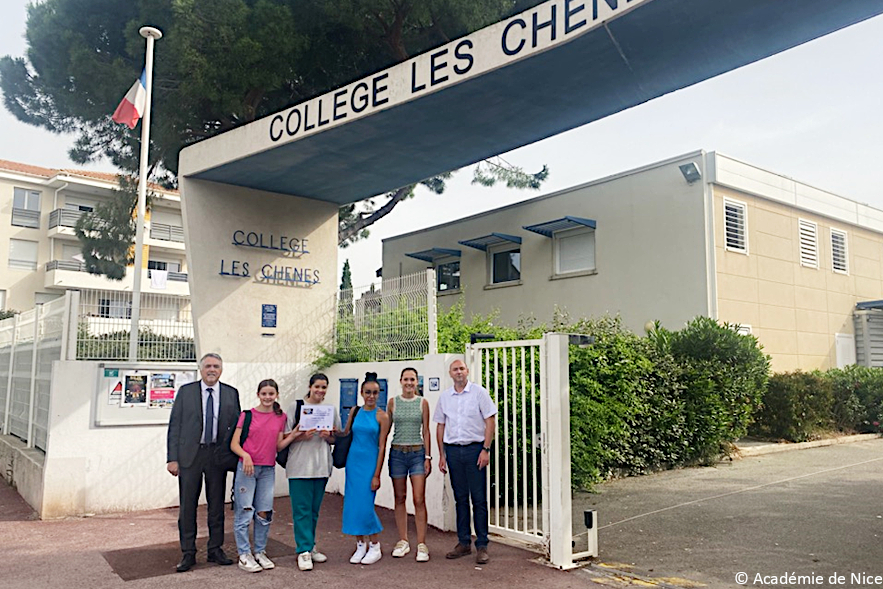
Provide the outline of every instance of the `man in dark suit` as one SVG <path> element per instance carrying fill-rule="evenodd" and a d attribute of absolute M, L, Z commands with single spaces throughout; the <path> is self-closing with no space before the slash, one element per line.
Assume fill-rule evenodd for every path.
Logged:
<path fill-rule="evenodd" d="M 226 432 L 236 424 L 241 411 L 238 390 L 219 381 L 223 368 L 222 359 L 217 353 L 207 353 L 199 362 L 201 381 L 184 385 L 179 389 L 173 405 L 169 422 L 167 448 L 167 470 L 179 479 L 179 514 L 178 523 L 182 558 L 176 572 L 186 572 L 196 564 L 196 509 L 205 478 L 209 535 L 207 561 L 230 566 L 233 562 L 222 550 L 224 531 L 224 499 L 227 470 L 220 460 L 226 453 L 223 447 Z"/>

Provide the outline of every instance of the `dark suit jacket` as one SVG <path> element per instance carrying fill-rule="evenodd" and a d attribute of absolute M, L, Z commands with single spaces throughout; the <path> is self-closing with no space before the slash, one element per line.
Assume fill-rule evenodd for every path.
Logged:
<path fill-rule="evenodd" d="M 201 441 L 203 424 L 204 420 L 202 406 L 200 381 L 181 386 L 174 401 L 169 422 L 167 441 L 167 462 L 178 462 L 180 467 L 188 468 L 192 465 Z M 217 442 L 223 445 L 226 432 L 235 425 L 241 412 L 238 389 L 219 382 L 220 389 Z"/>

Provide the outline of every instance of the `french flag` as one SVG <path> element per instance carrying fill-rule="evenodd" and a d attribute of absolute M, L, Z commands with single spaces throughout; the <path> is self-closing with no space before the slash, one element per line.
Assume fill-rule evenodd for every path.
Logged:
<path fill-rule="evenodd" d="M 146 71 L 142 70 L 141 76 L 133 85 L 129 90 L 116 109 L 112 116 L 112 121 L 127 125 L 130 129 L 134 128 L 144 112 L 146 103 Z"/>

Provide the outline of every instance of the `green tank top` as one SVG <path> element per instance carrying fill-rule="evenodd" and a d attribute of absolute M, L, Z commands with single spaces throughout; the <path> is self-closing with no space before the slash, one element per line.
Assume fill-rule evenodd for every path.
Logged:
<path fill-rule="evenodd" d="M 392 443 L 396 445 L 423 445 L 422 432 L 422 426 L 423 422 L 422 415 L 422 397 L 416 396 L 409 400 L 400 396 L 395 399 L 395 403 L 393 415 L 394 435 Z"/>

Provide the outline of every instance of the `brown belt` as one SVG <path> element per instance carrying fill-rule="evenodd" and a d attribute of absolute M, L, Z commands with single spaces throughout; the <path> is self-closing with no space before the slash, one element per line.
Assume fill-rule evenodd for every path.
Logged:
<path fill-rule="evenodd" d="M 392 449 L 405 453 L 409 453 L 416 452 L 424 450 L 424 445 L 403 445 L 393 444 Z"/>

